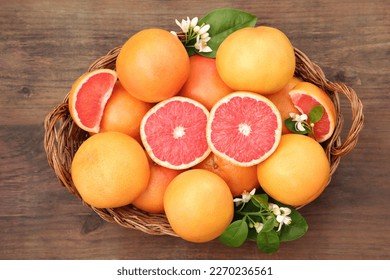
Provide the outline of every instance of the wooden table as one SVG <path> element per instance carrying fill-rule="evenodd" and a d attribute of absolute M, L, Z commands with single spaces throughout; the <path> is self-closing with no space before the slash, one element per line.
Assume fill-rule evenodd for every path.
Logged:
<path fill-rule="evenodd" d="M 389 176 L 389 159 L 390 139 L 389 117 L 390 3 L 386 0 L 258 1 L 134 1 L 114 0 L 100 1 L 0 0 L 0 200 L 0 259 L 390 259 L 390 225 L 388 221 L 390 189 Z M 309 231 L 304 237 L 294 242 L 284 243 L 277 253 L 269 255 L 259 252 L 253 242 L 247 242 L 240 248 L 229 248 L 216 241 L 204 244 L 193 244 L 171 236 L 153 236 L 104 221 L 61 186 L 47 162 L 43 144 L 43 120 L 56 104 L 61 102 L 75 79 L 84 72 L 93 61 L 114 47 L 123 44 L 129 36 L 142 29 L 152 27 L 176 30 L 175 19 L 204 15 L 215 8 L 228 6 L 245 10 L 258 16 L 258 25 L 271 25 L 284 31 L 296 47 L 303 51 L 322 68 L 329 80 L 345 83 L 355 89 L 364 105 L 365 125 L 355 149 L 342 160 L 327 189 L 316 201 L 300 210 L 309 223 Z M 351 115 L 347 100 L 342 100 L 346 132 L 349 128 Z"/>

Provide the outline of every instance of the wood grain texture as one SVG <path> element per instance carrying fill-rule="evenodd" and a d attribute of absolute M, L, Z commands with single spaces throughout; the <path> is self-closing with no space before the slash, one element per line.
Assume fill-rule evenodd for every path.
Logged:
<path fill-rule="evenodd" d="M 389 120 L 390 3 L 386 0 L 337 1 L 333 0 L 309 1 L 139 1 L 112 0 L 106 1 L 87 0 L 83 1 L 16 0 L 0 2 L 0 209 L 0 259 L 390 259 L 390 227 L 385 218 L 390 209 L 388 199 L 390 195 L 389 172 L 390 129 Z M 216 241 L 205 244 L 194 244 L 170 236 L 152 236 L 105 222 L 62 187 L 48 165 L 43 147 L 43 120 L 49 111 L 62 100 L 76 78 L 84 72 L 93 61 L 114 47 L 123 44 L 129 36 L 142 29 L 153 27 L 176 30 L 174 19 L 204 15 L 208 11 L 221 7 L 235 7 L 257 15 L 259 25 L 270 25 L 281 29 L 288 35 L 295 46 L 304 52 L 323 69 L 328 79 L 345 83 L 357 92 L 364 105 L 365 125 L 355 150 L 343 159 L 326 191 L 315 202 L 300 210 L 309 223 L 309 232 L 300 240 L 282 244 L 281 250 L 270 256 L 258 251 L 254 243 L 248 242 L 240 248 L 228 248 Z M 351 115 L 347 100 L 341 100 L 345 120 L 344 129 L 348 131 Z"/>

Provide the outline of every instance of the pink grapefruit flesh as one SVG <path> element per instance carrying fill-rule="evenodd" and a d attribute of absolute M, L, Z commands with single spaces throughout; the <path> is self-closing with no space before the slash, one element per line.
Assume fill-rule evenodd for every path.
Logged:
<path fill-rule="evenodd" d="M 324 114 L 320 120 L 314 124 L 314 128 L 313 128 L 315 139 L 319 142 L 323 142 L 330 138 L 335 128 L 336 116 L 335 109 L 330 97 L 326 95 L 326 93 L 319 89 L 318 89 L 316 93 L 307 91 L 299 90 L 292 90 L 289 94 L 294 105 L 300 112 L 308 115 L 312 108 L 319 105 L 323 106 L 324 110 Z"/>
<path fill-rule="evenodd" d="M 216 103 L 211 111 L 207 127 L 207 138 L 211 151 L 232 163 L 241 166 L 252 166 L 261 162 L 273 153 L 280 141 L 282 126 L 281 116 L 275 105 L 268 99 L 256 93 L 244 92 L 236 92 L 226 96 Z"/>
<path fill-rule="evenodd" d="M 117 78 L 115 71 L 108 69 L 100 69 L 85 74 L 79 78 L 71 92 L 69 100 L 69 109 L 76 124 L 85 131 L 97 133 L 100 128 L 100 124 L 105 106 L 111 94 Z"/>
<path fill-rule="evenodd" d="M 162 166 L 173 169 L 186 169 L 197 164 L 207 157 L 210 152 L 206 138 L 206 127 L 209 113 L 205 107 L 198 102 L 188 98 L 177 96 L 168 99 L 159 103 L 147 112 L 142 121 L 140 130 L 141 138 L 146 150 L 153 161 Z"/>

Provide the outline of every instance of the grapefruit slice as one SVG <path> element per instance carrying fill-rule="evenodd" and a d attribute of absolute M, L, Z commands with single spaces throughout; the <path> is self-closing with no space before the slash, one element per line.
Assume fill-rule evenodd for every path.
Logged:
<path fill-rule="evenodd" d="M 115 71 L 108 69 L 98 69 L 93 71 L 85 73 L 75 81 L 69 94 L 69 101 L 68 99 L 69 110 L 73 120 L 80 128 L 88 132 L 95 133 L 99 132 L 100 128 L 100 124 L 105 106 L 112 93 L 115 84 L 117 80 L 117 76 Z"/>
<path fill-rule="evenodd" d="M 151 159 L 158 164 L 165 167 L 178 170 L 189 168 L 197 164 L 207 157 L 210 152 L 206 138 L 206 127 L 209 113 L 205 107 L 200 103 L 189 98 L 179 96 L 175 96 L 165 100 L 157 104 L 145 114 L 141 122 L 141 127 L 140 132 L 142 142 Z"/>
<path fill-rule="evenodd" d="M 236 92 L 226 96 L 217 102 L 212 108 L 207 126 L 207 138 L 211 151 L 230 162 L 239 166 L 253 166 L 263 161 L 273 153 L 278 145 L 281 137 L 282 123 L 280 113 L 274 104 L 268 99 L 258 94 L 249 92 Z"/>
<path fill-rule="evenodd" d="M 308 115 L 312 108 L 319 105 L 322 105 L 324 109 L 324 113 L 319 121 L 315 123 L 313 128 L 314 134 L 315 139 L 320 143 L 325 141 L 331 137 L 335 128 L 336 120 L 336 110 L 334 105 L 330 97 L 322 89 L 315 85 L 311 83 L 307 82 L 302 82 L 297 84 L 289 94 L 294 105 L 301 113 Z"/>

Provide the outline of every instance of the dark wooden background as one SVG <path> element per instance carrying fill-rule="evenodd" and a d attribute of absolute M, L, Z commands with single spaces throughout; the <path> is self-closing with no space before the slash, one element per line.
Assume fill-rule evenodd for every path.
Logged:
<path fill-rule="evenodd" d="M 390 136 L 389 119 L 390 1 L 384 0 L 261 1 L 124 1 L 116 0 L 100 1 L 0 0 L 0 250 L 0 259 L 390 259 L 389 194 L 389 162 Z M 295 46 L 303 51 L 323 69 L 329 80 L 345 83 L 355 89 L 364 105 L 365 125 L 356 148 L 343 159 L 329 186 L 320 198 L 300 211 L 309 223 L 309 230 L 303 239 L 284 244 L 276 254 L 268 255 L 259 252 L 254 243 L 249 242 L 237 249 L 226 247 L 216 241 L 203 244 L 194 244 L 170 236 L 152 236 L 103 221 L 98 216 L 62 187 L 48 165 L 43 147 L 43 119 L 56 104 L 60 103 L 76 78 L 83 73 L 93 61 L 114 47 L 122 44 L 134 33 L 144 28 L 155 27 L 176 31 L 175 19 L 205 15 L 209 11 L 220 7 L 233 7 L 245 10 L 258 16 L 258 25 L 271 25 L 284 31 Z M 349 127 L 351 115 L 347 100 L 342 101 L 346 132 Z"/>

